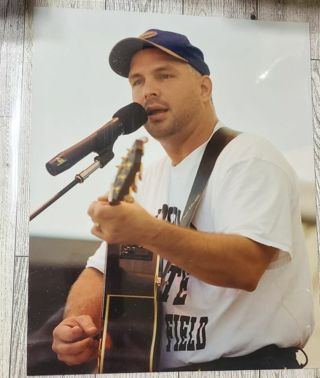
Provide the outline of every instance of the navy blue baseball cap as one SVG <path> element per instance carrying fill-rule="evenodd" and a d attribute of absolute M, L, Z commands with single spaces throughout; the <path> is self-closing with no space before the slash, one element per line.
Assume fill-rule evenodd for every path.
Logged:
<path fill-rule="evenodd" d="M 178 33 L 156 29 L 150 29 L 137 38 L 127 38 L 120 41 L 114 46 L 109 55 L 109 62 L 112 69 L 121 76 L 128 77 L 129 74 L 131 61 L 134 55 L 139 51 L 146 48 L 154 47 L 159 49 L 170 55 L 191 65 L 195 69 L 203 75 L 209 75 L 210 71 L 208 66 L 205 62 L 203 53 L 200 49 L 192 45 L 186 36 Z"/>

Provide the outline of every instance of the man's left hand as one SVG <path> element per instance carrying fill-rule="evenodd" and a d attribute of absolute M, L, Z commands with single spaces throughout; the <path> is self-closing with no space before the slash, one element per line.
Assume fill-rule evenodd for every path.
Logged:
<path fill-rule="evenodd" d="M 130 244 L 143 245 L 148 239 L 152 237 L 151 233 L 152 227 L 157 220 L 148 213 L 135 201 L 131 202 L 123 201 L 116 205 L 110 205 L 106 197 L 104 196 L 98 198 L 98 200 L 93 202 L 88 209 L 88 213 L 94 224 L 91 233 L 101 239 L 105 240 L 111 244 Z"/>

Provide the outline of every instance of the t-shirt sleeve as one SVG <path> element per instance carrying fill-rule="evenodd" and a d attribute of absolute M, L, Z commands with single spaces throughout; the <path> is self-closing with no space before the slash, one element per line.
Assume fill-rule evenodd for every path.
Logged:
<path fill-rule="evenodd" d="M 105 271 L 105 262 L 106 256 L 107 244 L 106 242 L 102 242 L 101 244 L 94 254 L 88 258 L 86 266 L 86 268 L 90 268 L 88 267 L 94 268 L 102 272 L 103 274 Z"/>
<path fill-rule="evenodd" d="M 270 267 L 289 261 L 292 256 L 292 214 L 294 191 L 290 176 L 280 167 L 271 162 L 259 158 L 255 158 L 237 163 L 230 167 L 220 179 L 220 183 L 217 195 L 218 200 L 214 210 L 217 228 L 220 232 L 227 233 L 240 234 L 260 243 L 269 246 L 277 248 L 280 252 L 275 261 L 271 263 Z"/>

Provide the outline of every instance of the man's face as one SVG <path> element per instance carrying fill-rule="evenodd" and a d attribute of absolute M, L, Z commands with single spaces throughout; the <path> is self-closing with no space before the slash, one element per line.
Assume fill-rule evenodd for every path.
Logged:
<path fill-rule="evenodd" d="M 188 131 L 193 129 L 197 126 L 195 122 L 198 112 L 201 111 L 201 76 L 186 63 L 170 56 L 156 48 L 149 48 L 140 51 L 134 55 L 130 65 L 129 79 L 132 89 L 132 93 L 133 101 L 140 103 L 150 114 L 145 127 L 152 136 L 160 141 L 163 141 L 173 135 L 180 133 L 187 135 Z"/>

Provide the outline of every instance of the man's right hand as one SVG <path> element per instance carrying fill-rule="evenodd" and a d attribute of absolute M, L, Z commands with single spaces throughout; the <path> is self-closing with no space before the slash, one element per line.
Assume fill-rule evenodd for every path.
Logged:
<path fill-rule="evenodd" d="M 81 364 L 89 361 L 97 357 L 98 353 L 98 346 L 99 342 L 92 338 L 98 334 L 98 330 L 92 319 L 89 315 L 80 315 L 82 316 L 69 317 L 65 318 L 53 331 L 53 339 L 52 350 L 56 353 L 59 360 L 71 366 Z"/>

